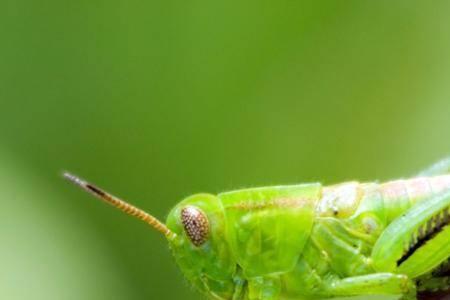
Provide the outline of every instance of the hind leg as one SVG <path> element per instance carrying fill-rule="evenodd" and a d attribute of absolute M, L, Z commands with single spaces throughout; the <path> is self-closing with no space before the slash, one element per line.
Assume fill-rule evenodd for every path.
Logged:
<path fill-rule="evenodd" d="M 434 176 L 441 175 L 450 174 L 450 157 L 448 157 L 436 163 L 418 174 L 420 176 Z"/>
<path fill-rule="evenodd" d="M 413 279 L 428 273 L 446 261 L 450 255 L 450 210 L 450 192 L 445 192 L 434 196 L 413 206 L 404 214 L 393 221 L 383 232 L 377 241 L 373 249 L 371 259 L 376 270 L 380 272 L 390 272 L 400 274 L 404 274 Z"/>

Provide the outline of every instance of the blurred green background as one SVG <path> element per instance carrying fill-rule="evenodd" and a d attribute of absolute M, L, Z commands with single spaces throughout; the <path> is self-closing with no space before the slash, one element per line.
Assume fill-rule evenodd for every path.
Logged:
<path fill-rule="evenodd" d="M 379 180 L 410 175 L 450 152 L 450 22 L 448 1 L 358 1 L 330 2 L 280 1 L 55 1 L 2 0 L 0 4 L 0 260 L 0 299 L 200 299 L 199 295 L 190 289 L 175 266 L 163 238 L 143 224 L 95 200 L 62 180 L 59 175 L 66 169 L 82 176 L 164 219 L 170 208 L 184 197 L 197 192 L 219 192 L 243 187 L 315 181 L 330 183 L 352 179 Z"/>

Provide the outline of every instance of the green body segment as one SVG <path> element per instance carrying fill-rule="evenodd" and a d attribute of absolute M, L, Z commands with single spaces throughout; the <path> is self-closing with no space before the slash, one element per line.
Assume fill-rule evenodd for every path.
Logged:
<path fill-rule="evenodd" d="M 202 194 L 188 198 L 175 207 L 169 215 L 167 226 L 179 236 L 171 244 L 175 258 L 188 279 L 212 299 L 254 300 L 301 299 L 315 299 L 359 295 L 402 295 L 407 299 L 415 299 L 416 288 L 424 289 L 436 283 L 435 269 L 446 262 L 450 254 L 450 232 L 445 213 L 450 205 L 450 175 L 441 175 L 388 182 L 383 184 L 351 182 L 324 188 L 319 184 L 311 184 L 249 189 L 220 194 L 216 196 Z M 180 219 L 180 211 L 189 204 L 201 209 L 209 220 L 211 231 L 206 242 L 199 246 L 194 246 L 187 237 Z M 442 288 L 447 287 L 446 274 L 438 284 Z"/>
<path fill-rule="evenodd" d="M 292 269 L 296 264 L 305 244 L 309 237 L 313 225 L 315 204 L 320 195 L 321 187 L 317 184 L 295 186 L 262 188 L 238 191 L 217 195 L 223 204 L 228 224 L 228 239 L 237 264 L 242 268 L 244 277 L 251 278 L 276 273 L 283 273 Z M 291 230 L 296 227 L 300 230 Z"/>

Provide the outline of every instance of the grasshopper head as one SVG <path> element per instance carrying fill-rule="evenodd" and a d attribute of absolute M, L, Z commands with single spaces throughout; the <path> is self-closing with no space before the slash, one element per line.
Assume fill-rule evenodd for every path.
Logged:
<path fill-rule="evenodd" d="M 220 200 L 213 195 L 201 194 L 187 198 L 177 205 L 169 214 L 166 225 L 150 214 L 112 195 L 98 187 L 70 173 L 64 173 L 64 177 L 96 197 L 129 214 L 140 219 L 165 236 L 168 241 L 177 262 L 185 276 L 201 291 L 213 299 L 231 299 L 233 295 L 235 286 L 233 279 L 236 269 L 236 263 L 233 258 L 227 241 L 225 216 Z"/>
<path fill-rule="evenodd" d="M 175 235 L 171 240 L 169 237 L 169 243 L 177 263 L 188 280 L 194 284 L 201 291 L 207 294 L 214 299 L 231 299 L 234 289 L 233 276 L 236 270 L 236 263 L 233 258 L 227 241 L 226 226 L 226 222 L 223 208 L 219 199 L 213 195 L 205 194 L 198 194 L 190 197 L 184 200 L 174 207 L 168 216 L 166 225 Z"/>

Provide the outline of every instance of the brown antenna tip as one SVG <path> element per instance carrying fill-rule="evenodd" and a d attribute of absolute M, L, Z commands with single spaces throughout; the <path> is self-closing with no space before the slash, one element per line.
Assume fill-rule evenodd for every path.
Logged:
<path fill-rule="evenodd" d="M 91 184 L 68 172 L 64 172 L 63 177 L 68 180 L 100 199 L 119 209 L 128 214 L 138 218 L 145 222 L 151 226 L 155 229 L 164 234 L 168 239 L 172 239 L 176 236 L 167 226 L 157 219 L 148 213 L 122 200 Z"/>

